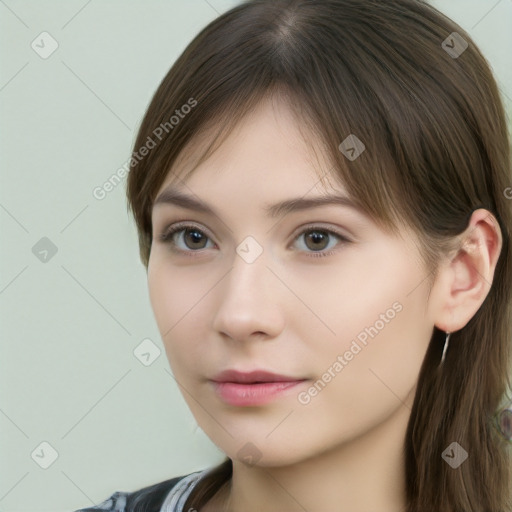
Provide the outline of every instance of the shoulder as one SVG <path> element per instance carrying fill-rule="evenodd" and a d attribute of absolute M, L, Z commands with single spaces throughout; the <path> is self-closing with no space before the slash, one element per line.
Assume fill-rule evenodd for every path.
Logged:
<path fill-rule="evenodd" d="M 130 492 L 120 491 L 116 491 L 104 501 L 96 505 L 77 510 L 74 512 L 96 512 L 100 511 L 109 512 L 178 512 L 195 485 L 210 469 L 208 469 L 176 477 Z"/>

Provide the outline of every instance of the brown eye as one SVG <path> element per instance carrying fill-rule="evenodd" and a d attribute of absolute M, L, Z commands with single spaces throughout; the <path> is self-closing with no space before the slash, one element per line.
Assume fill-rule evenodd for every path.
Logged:
<path fill-rule="evenodd" d="M 325 249 L 326 245 L 329 241 L 329 235 L 326 231 L 316 230 L 317 229 L 308 231 L 305 237 L 305 242 L 307 247 L 312 250 L 316 251 Z"/>
<path fill-rule="evenodd" d="M 192 225 L 176 224 L 168 229 L 158 237 L 161 241 L 169 244 L 174 251 L 183 253 L 192 252 L 207 248 L 206 244 L 209 238 L 204 232 Z"/>
<path fill-rule="evenodd" d="M 310 227 L 302 231 L 296 238 L 296 240 L 304 239 L 303 246 L 306 248 L 300 248 L 307 256 L 318 257 L 333 255 L 337 250 L 336 245 L 350 243 L 349 239 L 340 233 L 319 226 L 317 227 Z"/>
<path fill-rule="evenodd" d="M 184 233 L 183 239 L 188 248 L 193 249 L 200 249 L 204 248 L 204 244 L 207 240 L 207 236 L 200 231 L 194 228 L 191 229 L 187 228 L 182 230 Z"/>

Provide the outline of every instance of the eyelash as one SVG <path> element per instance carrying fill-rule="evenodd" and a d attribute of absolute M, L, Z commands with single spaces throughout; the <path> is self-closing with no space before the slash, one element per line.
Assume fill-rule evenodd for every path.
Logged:
<path fill-rule="evenodd" d="M 190 228 L 204 235 L 209 239 L 212 239 L 208 234 L 194 225 L 181 222 L 179 222 L 169 227 L 157 237 L 161 242 L 169 244 L 174 252 L 185 255 L 189 257 L 197 257 L 193 254 L 205 250 L 184 250 L 176 248 L 176 244 L 172 240 L 173 236 L 178 233 Z M 352 242 L 348 238 L 339 232 L 316 225 L 311 225 L 302 230 L 294 239 L 294 241 L 305 233 L 317 231 L 331 235 L 333 235 L 341 240 L 342 245 Z M 309 257 L 325 257 L 336 253 L 338 249 L 330 249 L 332 250 L 322 252 L 318 251 L 306 252 Z"/>

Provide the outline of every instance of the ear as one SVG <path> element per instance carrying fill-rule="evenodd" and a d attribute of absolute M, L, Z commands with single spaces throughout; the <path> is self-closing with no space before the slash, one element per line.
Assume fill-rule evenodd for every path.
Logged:
<path fill-rule="evenodd" d="M 502 248 L 502 232 L 496 219 L 487 209 L 479 209 L 474 211 L 465 232 L 460 235 L 460 245 L 445 262 L 441 265 L 429 299 L 433 323 L 440 329 L 446 332 L 454 332 L 463 328 L 476 313 L 486 298 L 491 287 L 497 262 Z"/>

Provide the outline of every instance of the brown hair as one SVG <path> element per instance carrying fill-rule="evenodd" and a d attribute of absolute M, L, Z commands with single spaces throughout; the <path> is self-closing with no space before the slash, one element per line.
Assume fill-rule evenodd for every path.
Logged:
<path fill-rule="evenodd" d="M 410 225 L 420 237 L 422 252 L 432 285 L 440 259 L 460 246 L 460 238 L 475 208 L 485 208 L 497 218 L 504 239 L 491 288 L 481 307 L 462 330 L 452 333 L 443 368 L 438 368 L 445 334 L 436 327 L 420 371 L 405 442 L 408 512 L 512 511 L 511 445 L 497 429 L 496 414 L 509 403 L 512 326 L 512 256 L 511 247 L 512 205 L 505 192 L 512 184 L 510 142 L 502 100 L 488 63 L 468 34 L 453 21 L 422 0 L 248 0 L 221 15 L 204 28 L 184 50 L 160 84 L 146 112 L 136 139 L 126 193 L 138 230 L 141 261 L 147 268 L 152 240 L 151 208 L 156 194 L 180 154 L 197 141 L 200 134 L 217 134 L 205 154 L 197 155 L 197 165 L 259 101 L 275 94 L 288 103 L 312 141 L 317 139 L 332 162 L 330 171 L 371 218 L 396 234 L 399 221 Z M 199 510 L 232 475 L 232 461 L 228 458 L 197 485 L 184 507 Z M 467 460 L 455 471 L 440 455 L 455 440 L 470 454 Z M 356 160 L 348 160 L 338 147 L 352 133 L 365 144 L 365 150 Z M 140 147 L 155 145 L 140 159 Z"/>

